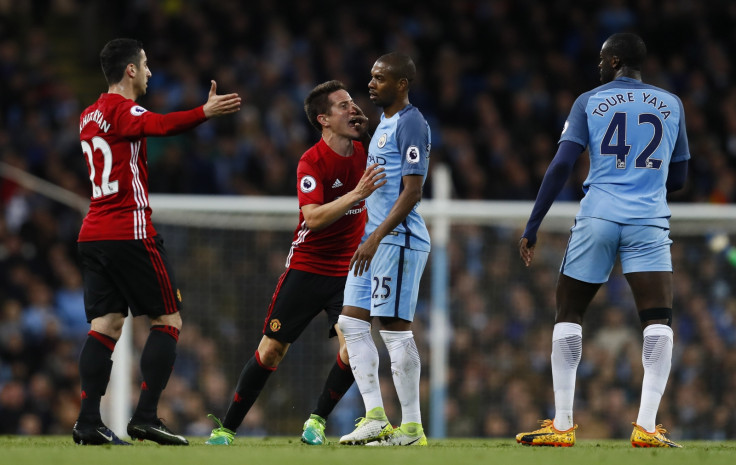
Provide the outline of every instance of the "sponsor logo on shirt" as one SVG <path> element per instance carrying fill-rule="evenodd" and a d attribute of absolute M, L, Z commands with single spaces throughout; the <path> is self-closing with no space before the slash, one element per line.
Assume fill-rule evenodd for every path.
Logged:
<path fill-rule="evenodd" d="M 316 188 L 317 184 L 315 178 L 309 175 L 305 175 L 300 181 L 300 190 L 304 193 L 310 193 Z"/>
<path fill-rule="evenodd" d="M 332 186 L 333 189 L 336 188 L 342 187 L 343 185 L 343 183 L 338 179 L 336 179 Z"/>
<path fill-rule="evenodd" d="M 366 210 L 366 206 L 364 204 L 363 206 L 356 208 L 350 209 L 344 214 L 347 215 L 354 215 L 359 214 Z"/>

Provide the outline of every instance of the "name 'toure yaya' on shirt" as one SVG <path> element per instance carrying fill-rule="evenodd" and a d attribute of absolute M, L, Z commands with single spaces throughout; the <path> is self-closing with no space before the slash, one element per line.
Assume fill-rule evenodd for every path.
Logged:
<path fill-rule="evenodd" d="M 613 96 L 607 97 L 595 107 L 595 108 L 590 114 L 602 117 L 612 108 L 620 104 L 636 102 L 635 92 L 627 92 L 625 93 L 618 93 Z M 650 105 L 660 112 L 665 120 L 670 116 L 671 112 L 668 108 L 668 105 L 659 99 L 651 93 L 641 91 L 642 103 Z"/>

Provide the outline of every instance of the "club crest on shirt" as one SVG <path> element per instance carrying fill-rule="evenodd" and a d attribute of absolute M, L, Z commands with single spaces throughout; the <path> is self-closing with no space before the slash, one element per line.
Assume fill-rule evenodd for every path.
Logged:
<path fill-rule="evenodd" d="M 281 323 L 278 319 L 274 319 L 270 321 L 269 326 L 272 332 L 276 332 L 280 330 L 281 328 Z"/>
<path fill-rule="evenodd" d="M 307 193 L 312 192 L 316 188 L 317 184 L 315 178 L 309 175 L 305 175 L 300 181 L 300 189 L 303 193 Z"/>
<path fill-rule="evenodd" d="M 419 150 L 417 146 L 412 145 L 407 148 L 406 154 L 406 158 L 407 162 L 411 164 L 415 164 L 419 162 L 420 158 L 420 154 Z"/>
<path fill-rule="evenodd" d="M 388 137 L 386 133 L 385 133 L 383 134 L 382 134 L 377 143 L 377 145 L 379 148 L 383 148 L 385 145 L 387 141 L 387 137 Z"/>
<path fill-rule="evenodd" d="M 134 116 L 139 116 L 148 111 L 144 108 L 138 105 L 135 105 L 130 108 L 130 113 Z"/>

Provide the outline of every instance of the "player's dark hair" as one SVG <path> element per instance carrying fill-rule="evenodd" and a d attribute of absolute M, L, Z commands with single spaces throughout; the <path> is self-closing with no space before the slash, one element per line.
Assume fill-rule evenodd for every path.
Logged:
<path fill-rule="evenodd" d="M 318 85 L 309 93 L 304 102 L 304 110 L 311 125 L 321 133 L 322 131 L 322 126 L 316 117 L 321 114 L 326 114 L 330 111 L 331 103 L 329 100 L 329 95 L 334 92 L 340 90 L 345 90 L 345 86 L 341 81 L 335 80 L 331 80 Z"/>
<path fill-rule="evenodd" d="M 390 73 L 398 80 L 404 78 L 411 84 L 416 76 L 416 67 L 411 57 L 405 53 L 399 52 L 392 52 L 379 57 L 377 61 L 381 62 L 387 65 L 388 71 Z"/>
<path fill-rule="evenodd" d="M 142 43 L 138 40 L 125 38 L 118 38 L 110 41 L 106 44 L 100 53 L 100 61 L 103 73 L 109 86 L 122 80 L 127 65 L 132 63 L 139 67 L 141 58 L 140 54 L 143 47 Z"/>
<path fill-rule="evenodd" d="M 646 46 L 642 38 L 636 34 L 632 33 L 617 33 L 612 35 L 606 40 L 607 44 L 608 52 L 611 56 L 618 56 L 621 61 L 621 65 L 635 70 L 640 71 L 643 64 L 646 58 L 647 52 Z"/>

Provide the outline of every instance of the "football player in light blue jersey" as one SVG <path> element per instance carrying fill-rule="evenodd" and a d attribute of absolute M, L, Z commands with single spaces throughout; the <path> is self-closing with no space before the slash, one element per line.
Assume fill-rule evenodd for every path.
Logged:
<path fill-rule="evenodd" d="M 422 189 L 428 170 L 430 146 L 430 128 L 419 110 L 409 103 L 408 92 L 416 73 L 415 65 L 409 56 L 395 52 L 380 57 L 372 67 L 369 88 L 370 99 L 384 111 L 369 147 L 368 165 L 376 163 L 385 169 L 387 183 L 367 200 L 368 220 L 362 242 L 353 256 L 345 289 L 343 308 L 338 324 L 345 337 L 350 364 L 366 408 L 366 414 L 353 432 L 339 439 L 342 444 L 392 445 L 427 445 L 422 426 L 419 397 L 420 359 L 411 328 L 417 301 L 420 279 L 428 258 L 430 241 L 426 225 L 416 209 L 421 199 Z M 394 429 L 385 414 L 380 388 L 378 371 L 379 357 L 371 332 L 372 317 L 378 317 L 382 327 L 380 333 L 389 353 L 394 384 L 402 410 L 401 426 Z"/>
<path fill-rule="evenodd" d="M 419 198 L 428 169 L 431 133 L 427 122 L 417 108 L 409 104 L 389 118 L 384 112 L 369 146 L 368 164 L 376 163 L 385 168 L 388 181 L 384 188 L 376 191 L 377 196 L 366 199 L 368 218 L 364 239 L 374 233 L 388 217 L 404 187 L 405 176 L 415 176 L 412 182 L 419 183 Z M 416 209 L 419 204 L 418 200 L 407 215 L 388 234 L 383 236 L 380 242 L 430 252 L 430 240 L 428 231 L 423 219 Z"/>
<path fill-rule="evenodd" d="M 618 33 L 608 38 L 601 47 L 599 68 L 602 85 L 577 98 L 565 123 L 557 152 L 545 175 L 527 225 L 519 244 L 521 258 L 528 267 L 533 260 L 539 225 L 572 171 L 574 163 L 587 146 L 590 159 L 590 172 L 583 184 L 584 196 L 574 224 L 560 270 L 556 293 L 557 307 L 553 337 L 551 361 L 555 399 L 555 419 L 542 421 L 542 429 L 517 435 L 517 442 L 528 445 L 572 446 L 575 442 L 573 407 L 576 373 L 582 351 L 582 317 L 602 283 L 607 281 L 617 256 L 633 294 L 643 330 L 643 356 L 644 374 L 640 407 L 631 437 L 633 447 L 682 447 L 666 437 L 664 428 L 656 424 L 656 415 L 670 372 L 673 342 L 672 320 L 673 286 L 669 231 L 670 212 L 666 200 L 667 193 L 682 188 L 686 178 L 689 154 L 683 107 L 679 98 L 671 93 L 641 81 L 641 67 L 646 57 L 646 46 L 640 37 L 631 33 Z"/>

